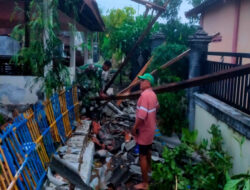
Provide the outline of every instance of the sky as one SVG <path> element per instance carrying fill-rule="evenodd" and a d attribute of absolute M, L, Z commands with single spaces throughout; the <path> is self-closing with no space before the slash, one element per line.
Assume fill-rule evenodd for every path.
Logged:
<path fill-rule="evenodd" d="M 96 0 L 97 3 L 99 8 L 102 12 L 104 15 L 108 10 L 113 9 L 121 8 L 121 9 L 127 6 L 130 6 L 134 8 L 137 12 L 137 14 L 143 14 L 143 13 L 145 10 L 145 6 L 143 5 L 141 5 L 130 0 Z M 192 9 L 192 5 L 188 4 L 187 1 L 188 0 L 184 0 L 180 8 L 179 13 L 179 17 L 181 18 L 181 22 L 185 23 L 188 22 L 188 21 L 185 16 L 185 12 L 191 9 Z M 161 22 L 161 18 L 159 18 L 158 21 Z"/>

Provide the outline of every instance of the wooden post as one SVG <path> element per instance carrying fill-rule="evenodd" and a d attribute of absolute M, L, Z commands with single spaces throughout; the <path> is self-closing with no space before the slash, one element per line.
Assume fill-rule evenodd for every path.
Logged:
<path fill-rule="evenodd" d="M 88 60 L 88 47 L 87 49 L 88 43 L 88 33 L 86 30 L 84 33 L 84 45 L 85 43 L 84 52 L 84 64 L 87 64 Z"/>

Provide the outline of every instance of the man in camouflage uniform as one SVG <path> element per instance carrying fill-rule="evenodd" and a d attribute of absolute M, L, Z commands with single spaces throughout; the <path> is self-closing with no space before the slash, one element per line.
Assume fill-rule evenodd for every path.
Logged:
<path fill-rule="evenodd" d="M 102 91 L 104 87 L 104 83 L 107 79 L 105 81 L 105 72 L 109 71 L 109 70 L 112 66 L 111 62 L 109 61 L 105 61 L 102 66 L 98 64 L 87 64 L 80 67 L 79 67 L 77 75 L 77 81 L 80 91 L 81 89 L 81 94 L 80 98 L 82 101 L 83 105 L 88 106 L 90 105 L 89 97 L 94 97 L 98 95 L 98 93 L 102 93 Z"/>

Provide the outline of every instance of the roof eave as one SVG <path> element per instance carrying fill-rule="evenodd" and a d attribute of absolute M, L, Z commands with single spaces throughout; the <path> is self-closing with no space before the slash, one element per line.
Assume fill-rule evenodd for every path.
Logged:
<path fill-rule="evenodd" d="M 219 3 L 223 1 L 221 0 L 208 0 L 204 2 L 197 6 L 185 13 L 185 16 L 188 17 L 192 17 L 196 16 L 200 13 L 202 13 L 209 8 L 217 3 Z"/>

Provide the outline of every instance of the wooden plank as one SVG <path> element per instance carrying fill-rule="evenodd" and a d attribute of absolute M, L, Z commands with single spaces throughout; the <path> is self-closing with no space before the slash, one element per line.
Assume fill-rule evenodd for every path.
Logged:
<path fill-rule="evenodd" d="M 179 82 L 172 83 L 153 88 L 156 94 L 160 93 L 171 92 L 193 87 L 198 86 L 199 86 L 213 82 L 219 81 L 225 79 L 241 75 L 250 73 L 250 64 L 246 64 L 246 65 L 241 66 L 227 70 L 221 71 L 217 73 L 208 74 L 208 75 L 197 77 L 187 80 Z M 135 99 L 139 97 L 140 95 L 140 91 L 138 91 L 126 96 L 113 96 L 102 98 L 100 97 L 92 98 L 92 100 L 109 100 L 128 99 Z"/>
<path fill-rule="evenodd" d="M 148 5 L 152 7 L 154 9 L 160 11 L 165 11 L 165 8 L 154 3 L 143 0 L 131 0 L 133 1 L 140 4 L 147 6 Z"/>
<path fill-rule="evenodd" d="M 188 55 L 188 54 L 191 50 L 189 49 L 187 50 L 176 57 L 172 59 L 166 63 L 162 65 L 159 69 L 156 69 L 151 72 L 151 76 L 152 75 L 158 74 L 156 73 L 161 69 L 165 69 L 172 65 L 187 55 Z M 137 82 L 122 90 L 121 92 L 124 92 L 128 90 L 133 88 L 134 87 L 139 84 L 140 80 L 137 80 Z"/>
<path fill-rule="evenodd" d="M 191 50 L 192 49 L 189 49 L 187 50 L 176 57 L 172 59 L 160 67 L 160 69 L 156 69 L 151 72 L 152 75 L 158 74 L 156 73 L 161 69 L 165 69 L 169 67 L 181 59 L 187 55 L 188 55 Z"/>
<path fill-rule="evenodd" d="M 128 95 L 133 87 L 133 85 L 138 84 L 139 78 L 137 77 L 143 75 L 150 64 L 152 62 L 153 58 L 152 56 L 149 60 L 144 66 L 134 79 L 129 86 L 125 89 L 119 92 L 117 95 Z M 119 106 L 121 104 L 122 100 L 118 100 L 116 104 Z"/>

